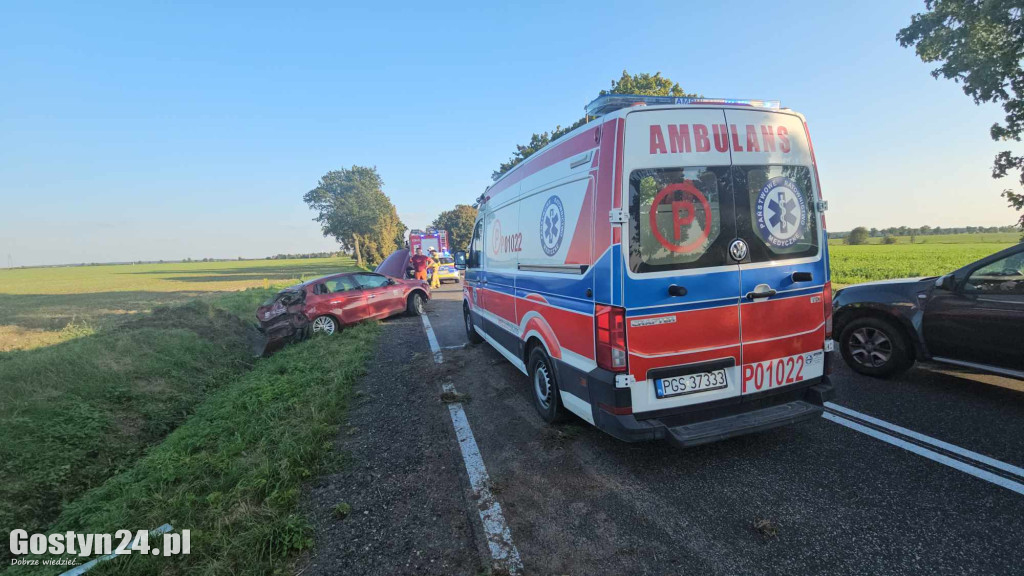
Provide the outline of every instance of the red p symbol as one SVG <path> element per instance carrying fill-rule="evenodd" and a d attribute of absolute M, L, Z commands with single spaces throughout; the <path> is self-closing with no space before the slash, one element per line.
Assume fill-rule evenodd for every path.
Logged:
<path fill-rule="evenodd" d="M 679 242 L 681 238 L 681 231 L 682 227 L 691 225 L 695 217 L 695 208 L 693 204 L 690 200 L 676 200 L 672 202 L 673 229 L 675 242 Z"/>

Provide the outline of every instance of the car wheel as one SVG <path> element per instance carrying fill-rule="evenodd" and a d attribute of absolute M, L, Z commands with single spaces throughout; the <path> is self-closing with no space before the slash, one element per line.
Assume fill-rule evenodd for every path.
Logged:
<path fill-rule="evenodd" d="M 319 316 L 315 318 L 312 324 L 312 330 L 314 334 L 334 335 L 338 330 L 338 326 L 336 320 L 329 316 L 323 315 L 325 316 Z"/>
<path fill-rule="evenodd" d="M 855 319 L 845 327 L 840 336 L 840 348 L 845 361 L 856 372 L 874 377 L 887 378 L 909 369 L 913 362 L 908 342 L 902 330 L 891 321 L 873 317 Z"/>
<path fill-rule="evenodd" d="M 482 338 L 475 330 L 471 314 L 468 305 L 464 304 L 463 308 L 464 316 L 464 324 L 468 341 L 472 344 L 477 344 L 482 342 Z"/>
<path fill-rule="evenodd" d="M 565 420 L 566 414 L 562 405 L 554 367 L 548 355 L 541 346 L 537 346 L 531 351 L 528 368 L 535 406 L 543 419 L 549 423 L 557 423 Z"/>
<path fill-rule="evenodd" d="M 407 310 L 408 314 L 412 316 L 419 316 L 423 314 L 425 310 L 424 305 L 424 300 L 423 295 L 419 292 L 414 292 L 408 297 Z"/>

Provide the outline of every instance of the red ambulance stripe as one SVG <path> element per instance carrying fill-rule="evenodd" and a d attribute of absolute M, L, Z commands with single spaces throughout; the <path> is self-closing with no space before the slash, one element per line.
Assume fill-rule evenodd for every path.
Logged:
<path fill-rule="evenodd" d="M 490 312 L 512 323 L 517 323 L 515 297 L 510 295 L 487 289 L 485 289 L 480 291 L 485 294 L 485 309 Z"/>
<path fill-rule="evenodd" d="M 651 320 L 663 316 L 627 319 L 627 343 L 631 352 L 650 356 L 654 355 L 739 345 L 739 321 L 736 305 L 668 314 L 663 317 L 674 317 L 676 322 L 644 326 L 633 326 L 632 322 Z"/>
<path fill-rule="evenodd" d="M 601 144 L 599 152 L 600 160 L 598 170 L 595 213 L 597 218 L 595 222 L 593 254 L 599 255 L 604 253 L 611 245 L 611 227 L 609 221 L 600 219 L 600 213 L 609 210 L 612 205 L 613 176 L 615 172 L 615 145 L 617 138 L 617 121 L 609 120 L 602 125 L 602 131 Z"/>
<path fill-rule="evenodd" d="M 749 343 L 745 338 L 743 349 L 743 364 L 751 364 L 797 354 L 803 354 L 822 349 L 822 344 L 824 340 L 824 326 L 808 333 L 794 336 L 784 336 L 777 339 L 754 343 Z"/>
<path fill-rule="evenodd" d="M 556 163 L 596 147 L 597 133 L 597 125 L 568 140 L 560 143 L 550 150 L 545 150 L 537 154 L 536 158 L 530 157 L 523 166 L 515 168 L 511 174 L 487 190 L 485 194 L 485 202 L 527 177 Z"/>
<path fill-rule="evenodd" d="M 762 340 L 815 329 L 824 321 L 824 306 L 822 302 L 822 293 L 818 293 L 746 304 L 742 304 L 743 332 L 743 342 Z"/>
<path fill-rule="evenodd" d="M 623 161 L 624 155 L 624 120 L 620 118 L 617 122 L 616 153 L 616 164 L 614 188 L 613 201 L 613 208 L 621 208 L 622 186 L 623 176 L 622 172 L 624 163 Z"/>
<path fill-rule="evenodd" d="M 571 351 L 587 358 L 594 359 L 595 355 L 594 346 L 594 332 L 593 317 L 557 308 L 548 304 L 535 301 L 531 299 L 521 298 L 518 302 L 517 310 L 520 320 L 532 311 L 539 314 L 541 318 L 531 319 L 521 337 L 529 330 L 529 325 L 535 320 L 543 320 L 543 324 L 547 325 L 560 347 Z"/>
<path fill-rule="evenodd" d="M 590 246 L 590 241 L 592 233 L 593 212 L 594 178 L 590 178 L 580 213 L 577 220 L 577 225 L 565 260 L 565 264 L 580 264 L 591 265 L 593 261 Z"/>
<path fill-rule="evenodd" d="M 740 365 L 740 348 L 738 344 L 733 346 L 658 358 L 645 358 L 631 354 L 629 358 L 629 366 L 630 372 L 636 380 L 645 380 L 649 371 L 653 369 L 701 362 L 713 360 L 732 358 L 736 365 Z"/>

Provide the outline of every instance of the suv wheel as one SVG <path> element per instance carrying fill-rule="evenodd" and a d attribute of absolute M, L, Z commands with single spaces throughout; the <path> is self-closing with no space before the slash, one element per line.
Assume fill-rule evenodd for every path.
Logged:
<path fill-rule="evenodd" d="M 862 374 L 882 378 L 888 378 L 908 369 L 913 363 L 908 342 L 902 330 L 891 321 L 873 317 L 855 319 L 845 327 L 840 336 L 840 349 L 845 360 L 852 369 Z"/>

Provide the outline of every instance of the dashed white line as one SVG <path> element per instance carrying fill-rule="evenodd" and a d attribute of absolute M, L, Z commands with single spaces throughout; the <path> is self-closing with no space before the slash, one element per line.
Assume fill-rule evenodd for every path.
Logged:
<path fill-rule="evenodd" d="M 517 549 L 513 544 L 510 530 L 505 520 L 499 503 L 490 490 L 491 483 L 478 446 L 461 403 L 455 402 L 448 404 L 449 410 L 471 486 L 480 504 L 477 508 L 484 530 L 491 556 L 497 565 L 504 568 L 511 575 L 521 574 L 523 569 L 522 562 Z M 443 360 L 442 353 L 428 318 L 425 314 L 421 316 L 430 346 L 436 363 L 441 364 Z M 444 383 L 443 392 L 455 394 L 456 390 L 451 383 Z"/>

